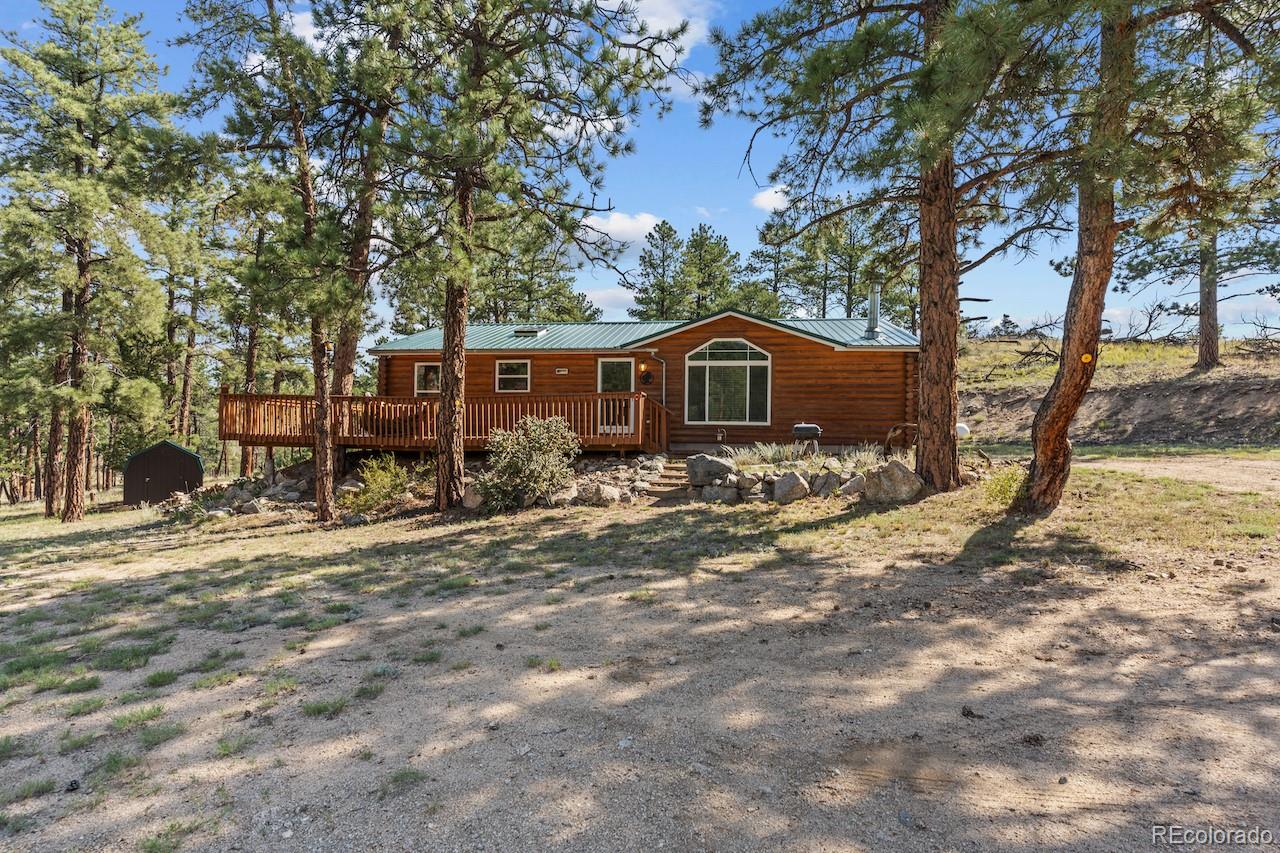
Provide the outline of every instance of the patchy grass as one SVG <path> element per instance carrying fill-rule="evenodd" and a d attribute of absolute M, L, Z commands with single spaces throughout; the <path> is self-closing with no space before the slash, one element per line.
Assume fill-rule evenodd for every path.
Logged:
<path fill-rule="evenodd" d="M 91 732 L 75 735 L 69 727 L 59 738 L 58 745 L 58 754 L 65 755 L 83 749 L 93 744 L 97 740 L 98 734 Z"/>
<path fill-rule="evenodd" d="M 645 605 L 650 605 L 656 603 L 658 596 L 654 590 L 646 588 L 643 588 L 629 591 L 625 596 L 626 600 L 635 603 Z"/>
<path fill-rule="evenodd" d="M 25 754 L 25 746 L 23 741 L 19 737 L 12 735 L 0 736 L 0 763 L 15 757 Z"/>
<path fill-rule="evenodd" d="M 112 718 L 111 723 L 112 729 L 117 732 L 125 732 L 134 730 L 146 723 L 154 720 L 164 715 L 165 711 L 161 705 L 152 705 L 130 711 Z"/>
<path fill-rule="evenodd" d="M 379 787 L 379 799 L 384 799 L 401 794 L 413 787 L 422 783 L 428 777 L 425 773 L 414 768 L 405 767 L 395 771 L 387 777 Z"/>
<path fill-rule="evenodd" d="M 191 687 L 197 690 L 205 690 L 228 685 L 240 678 L 238 673 L 230 671 L 218 671 L 203 675 L 193 681 Z"/>
<path fill-rule="evenodd" d="M 203 822 L 191 820 L 192 821 L 175 821 L 168 823 L 162 832 L 143 839 L 139 842 L 138 848 L 141 853 L 173 853 L 179 849 L 187 837 L 200 830 Z"/>
<path fill-rule="evenodd" d="M 130 754 L 113 751 L 109 753 L 95 766 L 90 775 L 93 781 L 100 783 L 113 779 L 125 772 L 141 764 L 141 757 L 135 754 Z"/>
<path fill-rule="evenodd" d="M 186 729 L 184 725 L 174 722 L 168 722 L 142 727 L 138 732 L 138 741 L 143 748 L 149 750 L 154 748 L 185 733 Z"/>
<path fill-rule="evenodd" d="M 84 675 L 67 680 L 59 687 L 59 691 L 65 694 L 71 694 L 87 692 L 99 688 L 102 682 L 100 677 L 96 675 Z"/>
<path fill-rule="evenodd" d="M 172 670 L 160 670 L 149 674 L 145 677 L 143 683 L 150 688 L 161 688 L 172 684 L 178 679 L 178 673 Z"/>
<path fill-rule="evenodd" d="M 5 804 L 9 804 L 41 797 L 53 792 L 58 786 L 55 779 L 47 778 L 30 779 L 23 782 L 6 797 Z"/>
<path fill-rule="evenodd" d="M 1225 750 L 1257 730 L 1251 661 L 1270 653 L 1270 562 L 1280 550 L 1280 512 L 1273 497 L 1221 491 L 1193 483 L 1083 468 L 1074 472 L 1061 510 L 1048 517 L 1022 518 L 1004 512 L 1013 479 L 998 464 L 993 481 L 900 507 L 840 501 L 771 505 L 531 509 L 512 516 L 426 515 L 340 530 L 246 516 L 235 530 L 192 529 L 140 512 L 97 513 L 72 530 L 0 506 L 1 615 L 0 620 L 0 674 L 11 771 L 26 748 L 41 749 L 39 777 L 87 782 L 90 795 L 9 808 L 10 818 L 36 810 L 35 833 L 109 823 L 111 844 L 127 850 L 196 807 L 239 825 L 295 796 L 305 776 L 320 766 L 354 799 L 398 796 L 438 817 L 441 846 L 466 846 L 457 830 L 471 804 L 421 790 L 452 767 L 475 767 L 486 796 L 513 778 L 535 790 L 555 777 L 555 756 L 563 749 L 586 775 L 633 756 L 613 746 L 634 736 L 655 754 L 640 772 L 683 772 L 699 756 L 671 755 L 645 723 L 677 711 L 707 744 L 723 733 L 723 709 L 743 698 L 716 692 L 746 665 L 774 680 L 752 693 L 731 737 L 749 739 L 807 695 L 830 707 L 800 730 L 769 736 L 779 765 L 804 772 L 818 747 L 838 756 L 856 731 L 888 738 L 921 732 L 920 747 L 954 742 L 956 724 L 974 744 L 973 763 L 1032 774 L 1026 754 L 992 751 L 994 742 L 1021 745 L 1017 709 L 1036 708 L 1036 726 L 1054 738 L 1053 768 L 1087 766 L 1112 781 L 1100 743 L 1167 668 L 1204 695 L 1208 678 L 1182 662 L 1245 650 L 1232 703 L 1198 709 L 1208 724 L 1222 714 Z M 1142 743 L 1201 787 L 1188 745 L 1201 739 L 1167 728 Z M 627 732 L 574 723 L 599 712 L 599 695 L 624 684 Z M 875 688 L 875 704 L 843 699 L 833 676 Z M 1121 666 L 1133 674 L 1101 695 L 1084 689 Z M 1184 583 L 1176 622 L 1159 588 Z M 623 811 L 610 790 L 600 790 L 601 820 Z M 725 796 L 756 796 L 737 786 L 748 774 L 724 774 Z M 194 689 L 228 683 L 239 670 L 245 679 L 222 694 Z M 1169 712 L 1152 704 L 1143 725 L 1159 726 Z M 57 849 L 39 835 L 20 839 L 29 849 Z M 957 720 L 962 701 L 987 720 Z M 410 760 L 426 779 L 396 776 Z M 780 798 L 763 807 L 795 820 Z M 403 727 L 404 707 L 423 724 Z M 9 773 L 0 797 L 22 782 Z M 1012 688 L 1007 660 L 1020 662 Z M 833 834 L 832 846 L 860 846 Z"/>
<path fill-rule="evenodd" d="M 262 694 L 267 698 L 274 699 L 297 691 L 299 685 L 297 679 L 291 676 L 274 676 L 263 683 Z"/>
<path fill-rule="evenodd" d="M 255 742 L 253 738 L 245 734 L 229 735 L 219 739 L 216 746 L 215 755 L 220 758 L 226 758 L 241 754 Z"/>
<path fill-rule="evenodd" d="M 348 701 L 344 696 L 330 699 L 305 702 L 301 706 L 304 715 L 311 717 L 325 717 L 331 719 L 335 718 L 347 707 Z"/>
<path fill-rule="evenodd" d="M 69 718 L 87 715 L 97 711 L 106 705 L 106 699 L 99 697 L 92 697 L 79 700 L 65 707 L 64 715 Z"/>

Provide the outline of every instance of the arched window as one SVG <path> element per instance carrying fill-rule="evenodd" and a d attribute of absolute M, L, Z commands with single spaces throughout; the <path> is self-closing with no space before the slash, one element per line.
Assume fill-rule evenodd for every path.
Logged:
<path fill-rule="evenodd" d="M 769 424 L 770 414 L 771 356 L 742 339 L 712 340 L 686 356 L 686 395 L 685 422 L 712 424 Z"/>

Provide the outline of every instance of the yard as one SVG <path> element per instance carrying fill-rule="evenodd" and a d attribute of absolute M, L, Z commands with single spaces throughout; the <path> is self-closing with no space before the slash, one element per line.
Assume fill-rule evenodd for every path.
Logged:
<path fill-rule="evenodd" d="M 558 849 L 1149 850 L 1152 824 L 1276 827 L 1280 785 L 1275 685 L 1280 663 L 1280 606 L 1271 576 L 1280 554 L 1276 456 L 1202 456 L 1171 472 L 1111 454 L 1078 469 L 1061 510 L 1045 521 L 1006 518 L 984 485 L 889 510 L 834 499 L 777 505 L 565 508 L 494 518 L 417 516 L 352 528 L 318 529 L 300 515 L 248 516 L 188 527 L 143 511 L 102 512 L 73 527 L 43 521 L 29 505 L 0 514 L 0 675 L 3 844 L 13 849 L 170 850 Z M 1219 472 L 1261 460 L 1258 492 Z"/>

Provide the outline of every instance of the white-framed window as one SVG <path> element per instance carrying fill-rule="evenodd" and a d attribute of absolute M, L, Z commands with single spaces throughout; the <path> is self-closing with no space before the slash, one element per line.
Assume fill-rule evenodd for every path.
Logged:
<path fill-rule="evenodd" d="M 417 362 L 414 367 L 414 395 L 419 396 L 439 394 L 441 389 L 441 364 L 437 362 Z"/>
<path fill-rule="evenodd" d="M 529 360 L 500 360 L 496 362 L 495 375 L 495 391 L 499 393 L 516 393 L 529 392 L 531 388 L 531 373 Z"/>
<path fill-rule="evenodd" d="M 686 355 L 685 422 L 701 424 L 769 424 L 771 403 L 771 355 L 742 339 L 715 339 Z"/>

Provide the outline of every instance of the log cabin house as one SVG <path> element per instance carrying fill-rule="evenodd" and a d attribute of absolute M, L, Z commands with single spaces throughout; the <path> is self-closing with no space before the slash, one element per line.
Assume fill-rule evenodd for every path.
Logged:
<path fill-rule="evenodd" d="M 834 446 L 883 441 L 892 426 L 916 420 L 919 342 L 912 333 L 875 318 L 767 319 L 730 309 L 693 321 L 662 321 L 471 324 L 466 331 L 465 447 L 482 450 L 493 428 L 509 428 L 525 415 L 566 417 L 587 449 L 663 451 L 728 444 L 791 442 L 795 423 L 820 425 L 823 445 Z M 431 329 L 371 348 L 377 360 L 377 395 L 332 398 L 335 445 L 339 447 L 428 451 L 435 446 L 442 330 Z M 230 394 L 224 389 L 220 403 L 220 438 L 254 446 L 310 445 L 311 396 Z"/>

